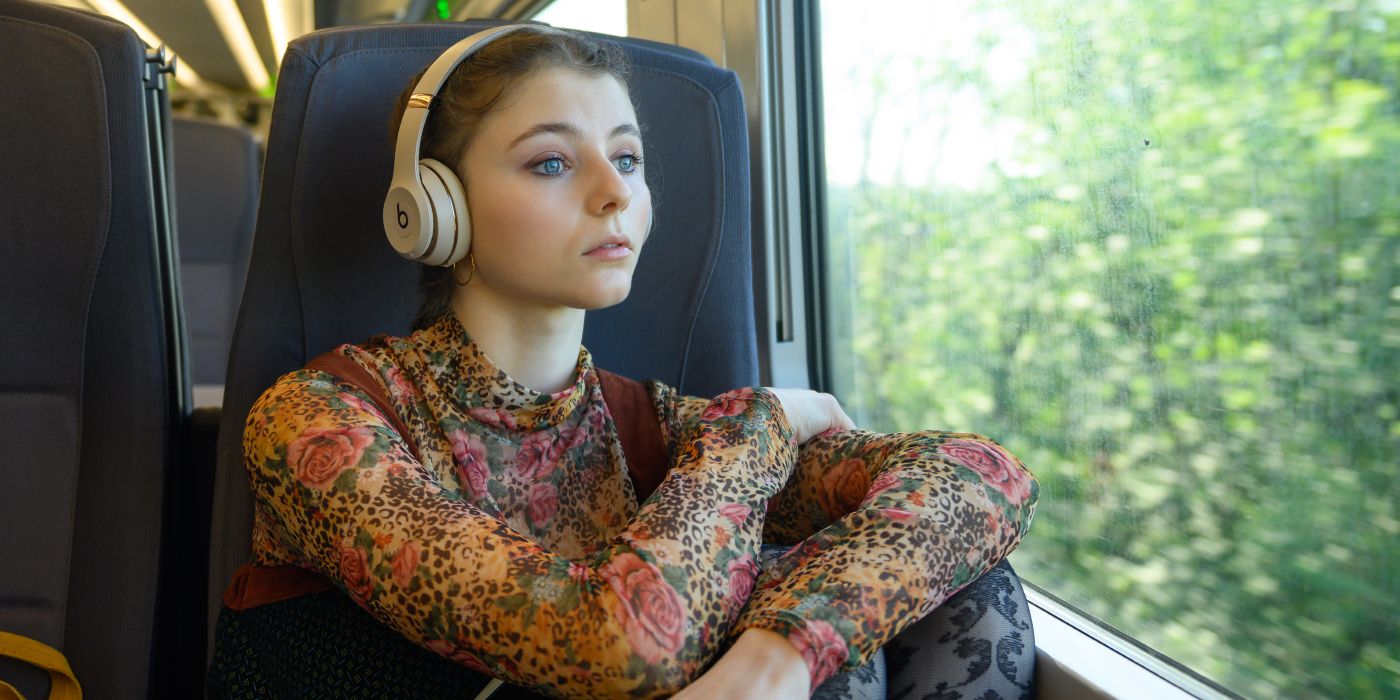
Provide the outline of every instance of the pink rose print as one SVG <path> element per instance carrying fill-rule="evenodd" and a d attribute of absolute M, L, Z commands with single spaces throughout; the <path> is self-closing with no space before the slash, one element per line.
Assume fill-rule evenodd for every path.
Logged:
<path fill-rule="evenodd" d="M 843 461 L 829 468 L 821 477 L 822 488 L 817 495 L 820 504 L 827 515 L 834 519 L 839 518 L 851 512 L 865 497 L 870 486 L 870 479 L 863 460 L 855 458 Z"/>
<path fill-rule="evenodd" d="M 488 493 L 487 484 L 490 474 L 486 461 L 484 444 L 479 440 L 465 431 L 459 430 L 449 434 L 457 475 L 463 489 L 474 499 L 480 499 Z"/>
<path fill-rule="evenodd" d="M 900 485 L 900 478 L 889 472 L 881 473 L 871 484 L 862 503 L 867 503 L 886 491 Z"/>
<path fill-rule="evenodd" d="M 575 448 L 584 443 L 587 438 L 588 433 L 584 426 L 580 425 L 578 426 L 565 426 L 559 429 L 558 436 L 556 439 L 557 450 L 561 452 L 567 450 Z"/>
<path fill-rule="evenodd" d="M 701 420 L 709 421 L 724 417 L 730 417 L 746 411 L 753 396 L 753 390 L 749 388 L 740 388 L 720 395 L 714 398 L 701 415 Z"/>
<path fill-rule="evenodd" d="M 369 565 L 365 552 L 359 548 L 354 546 L 341 548 L 339 560 L 341 578 L 351 596 L 359 601 L 363 601 L 367 599 L 372 589 L 372 582 L 369 575 Z"/>
<path fill-rule="evenodd" d="M 342 472 L 355 466 L 359 461 L 366 447 L 373 443 L 375 434 L 371 428 L 360 426 L 332 428 L 310 428 L 287 446 L 287 463 L 292 468 L 297 479 L 308 487 L 324 491 L 330 488 Z"/>
<path fill-rule="evenodd" d="M 460 643 L 456 643 L 446 640 L 439 639 L 427 641 L 426 645 L 428 649 L 458 664 L 478 672 L 489 675 L 494 673 L 486 664 L 473 654 L 460 647 Z"/>
<path fill-rule="evenodd" d="M 788 636 L 789 642 L 802 654 L 811 675 L 811 687 L 816 688 L 835 673 L 848 657 L 849 651 L 845 641 L 841 636 L 829 623 L 819 620 L 808 620 L 805 625 L 790 632 Z"/>
<path fill-rule="evenodd" d="M 546 482 L 536 484 L 531 490 L 529 494 L 528 515 L 531 523 L 538 528 L 543 527 L 552 517 L 558 509 L 558 498 L 556 486 Z"/>
<path fill-rule="evenodd" d="M 949 439 L 939 446 L 939 451 L 948 458 L 961 464 L 979 474 L 989 484 L 1001 492 L 1012 505 L 1021 505 L 1031 494 L 1031 480 L 1025 471 L 1015 466 L 1013 458 L 998 446 L 988 443 L 963 439 Z"/>
<path fill-rule="evenodd" d="M 450 660 L 457 664 L 486 675 L 494 675 L 495 673 L 487 664 L 478 657 L 465 649 L 465 641 L 459 637 L 458 642 L 458 646 L 454 652 L 449 656 Z"/>
<path fill-rule="evenodd" d="M 759 568 L 750 555 L 745 555 L 741 558 L 731 560 L 727 568 L 729 576 L 730 589 L 728 599 L 731 610 L 736 610 L 743 607 L 752 593 Z"/>
<path fill-rule="evenodd" d="M 902 508 L 890 507 L 878 509 L 883 515 L 892 520 L 900 522 L 904 522 L 912 519 L 916 516 L 910 511 Z"/>
<path fill-rule="evenodd" d="M 393 559 L 391 567 L 394 580 L 401 588 L 408 588 L 412 581 L 420 563 L 421 553 L 420 547 L 414 541 L 407 541 L 400 548 Z"/>
<path fill-rule="evenodd" d="M 473 407 L 468 410 L 468 414 L 473 418 L 490 427 L 514 431 L 519 429 L 512 412 L 500 409 L 485 407 Z"/>
<path fill-rule="evenodd" d="M 527 436 L 522 443 L 516 455 L 515 462 L 516 468 L 527 478 L 535 480 L 541 479 L 551 474 L 557 465 L 559 454 L 553 438 L 545 432 L 536 432 Z"/>
<path fill-rule="evenodd" d="M 576 562 L 571 562 L 568 567 L 567 574 L 570 579 L 580 584 L 585 584 L 589 579 L 591 574 L 590 570 L 586 565 Z"/>
<path fill-rule="evenodd" d="M 746 520 L 751 513 L 751 507 L 737 503 L 727 503 L 719 506 L 718 511 L 720 515 L 730 520 L 737 527 L 741 526 Z"/>
<path fill-rule="evenodd" d="M 622 620 L 627 637 L 635 653 L 649 663 L 658 663 L 667 656 L 676 653 L 682 645 L 685 622 L 683 607 L 679 596 L 665 581 L 658 570 L 633 553 L 622 553 L 601 568 L 600 572 L 620 599 L 617 615 Z"/>
<path fill-rule="evenodd" d="M 417 390 L 409 379 L 405 377 L 401 368 L 396 367 L 389 369 L 385 375 L 386 383 L 391 396 L 397 399 L 410 398 L 417 396 Z"/>
<path fill-rule="evenodd" d="M 341 393 L 337 397 L 353 409 L 369 413 L 382 422 L 388 422 L 382 411 L 375 405 L 349 393 Z"/>

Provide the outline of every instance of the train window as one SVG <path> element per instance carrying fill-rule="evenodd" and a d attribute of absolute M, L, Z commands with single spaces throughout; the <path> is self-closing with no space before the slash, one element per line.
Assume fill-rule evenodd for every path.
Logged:
<path fill-rule="evenodd" d="M 555 0 L 531 18 L 555 26 L 603 33 L 618 36 L 627 36 L 628 32 L 626 0 Z"/>
<path fill-rule="evenodd" d="M 825 0 L 819 4 L 826 225 L 822 244 L 826 377 L 859 422 L 879 431 L 935 427 L 982 432 L 998 438 L 1036 470 L 1043 488 L 1035 527 L 1012 561 L 1033 584 L 1234 692 L 1253 697 L 1396 697 L 1400 692 L 1400 233 L 1400 1 L 1320 3 L 1309 0 L 965 0 L 889 2 L 880 6 Z"/>

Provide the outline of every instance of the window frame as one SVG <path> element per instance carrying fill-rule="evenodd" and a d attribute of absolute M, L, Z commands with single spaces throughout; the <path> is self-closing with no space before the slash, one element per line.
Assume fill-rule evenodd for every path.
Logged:
<path fill-rule="evenodd" d="M 1081 697 L 1080 693 L 1098 693 L 1100 697 L 1123 697 L 1237 699 L 1242 697 L 1107 624 L 1088 615 L 1036 584 L 1022 580 L 1030 608 L 1037 652 L 1037 690 L 1055 696 L 1055 689 L 1072 686 L 1075 692 L 1065 697 Z"/>

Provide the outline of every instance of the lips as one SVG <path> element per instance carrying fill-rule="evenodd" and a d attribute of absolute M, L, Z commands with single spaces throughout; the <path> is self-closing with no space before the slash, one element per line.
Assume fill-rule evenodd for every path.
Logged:
<path fill-rule="evenodd" d="M 623 257 L 631 253 L 632 246 L 629 238 L 622 234 L 611 234 L 597 245 L 586 252 L 585 256 L 610 258 Z"/>

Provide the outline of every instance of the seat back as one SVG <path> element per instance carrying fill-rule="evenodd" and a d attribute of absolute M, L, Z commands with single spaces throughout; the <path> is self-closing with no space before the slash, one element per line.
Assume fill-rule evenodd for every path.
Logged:
<path fill-rule="evenodd" d="M 178 369 L 182 342 L 171 326 L 173 300 L 168 293 L 168 231 L 162 183 L 163 151 L 158 143 L 162 78 L 150 68 L 144 45 L 128 27 L 103 17 L 46 4 L 9 0 L 0 5 L 0 175 L 0 343 L 7 349 L 0 376 L 0 630 L 35 639 L 63 651 L 83 687 L 100 697 L 143 697 L 149 694 L 164 495 L 184 389 Z M 0 660 L 0 677 L 29 697 L 47 697 L 48 677 L 32 667 Z"/>
<path fill-rule="evenodd" d="M 247 129 L 179 115 L 173 119 L 174 176 L 180 251 L 181 284 L 190 339 L 192 380 L 197 387 L 223 386 L 234 322 L 246 274 L 257 207 L 257 190 L 261 160 L 260 145 L 255 134 Z"/>
<path fill-rule="evenodd" d="M 219 597 L 235 569 L 248 560 L 251 501 L 242 464 L 241 441 L 246 414 L 255 398 L 282 374 L 342 342 L 357 342 L 375 333 L 405 334 L 418 305 L 419 266 L 398 257 L 383 239 L 380 209 L 391 172 L 390 111 L 410 79 L 453 43 L 496 22 L 382 26 L 328 30 L 302 37 L 289 45 L 279 77 L 251 264 L 233 340 L 220 437 L 211 541 L 210 614 L 216 615 Z M 584 341 L 600 366 L 637 378 L 657 378 L 690 393 L 707 394 L 757 382 L 756 333 L 753 318 L 747 140 L 738 78 L 695 53 L 650 42 L 623 39 L 634 66 L 631 89 L 646 140 L 648 179 L 657 205 L 655 228 L 639 261 L 630 298 L 616 307 L 589 313 Z"/>

